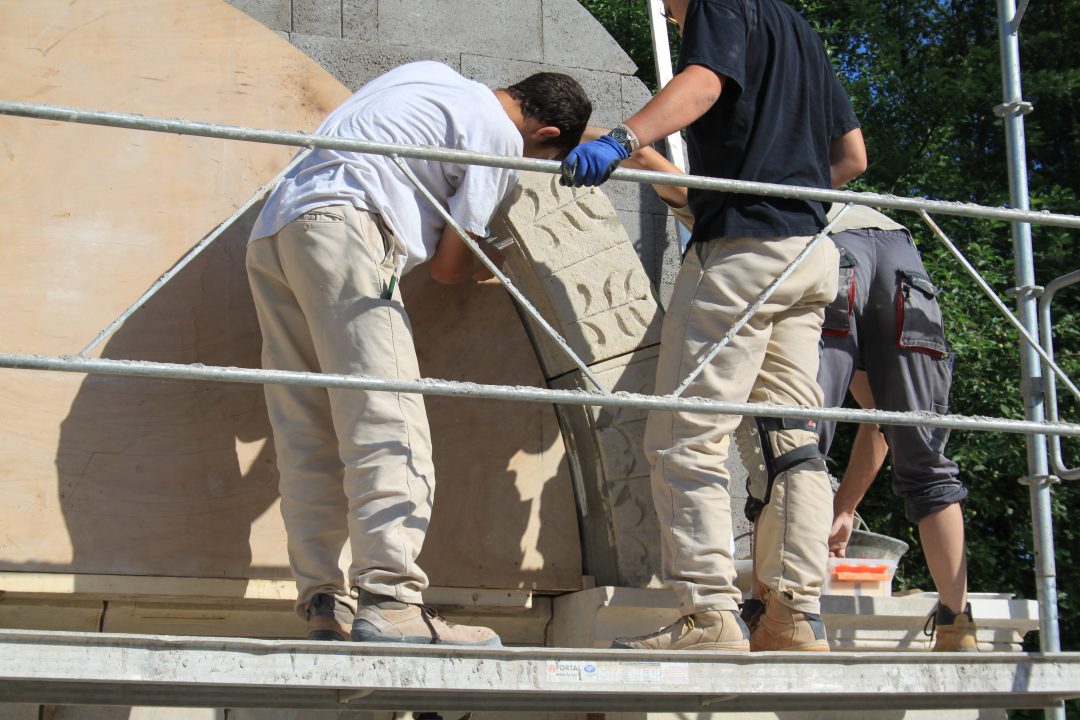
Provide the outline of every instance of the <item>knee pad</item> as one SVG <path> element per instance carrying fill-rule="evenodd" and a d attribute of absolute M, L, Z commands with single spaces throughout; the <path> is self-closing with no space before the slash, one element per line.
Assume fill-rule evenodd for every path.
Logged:
<path fill-rule="evenodd" d="M 742 461 L 748 472 L 747 485 L 747 499 L 744 512 L 749 521 L 754 522 L 771 499 L 773 485 L 780 475 L 804 466 L 824 470 L 824 462 L 816 442 L 803 445 L 781 453 L 777 435 L 785 431 L 802 430 L 816 433 L 816 421 L 799 419 L 761 417 L 757 418 L 744 417 L 736 431 L 736 440 Z"/>

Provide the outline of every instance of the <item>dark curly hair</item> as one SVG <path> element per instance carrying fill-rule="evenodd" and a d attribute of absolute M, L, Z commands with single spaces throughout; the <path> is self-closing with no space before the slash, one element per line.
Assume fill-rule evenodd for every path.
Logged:
<path fill-rule="evenodd" d="M 520 104 L 523 115 L 535 119 L 544 125 L 558 127 L 560 135 L 548 141 L 547 146 L 558 148 L 561 158 L 578 145 L 592 111 L 592 104 L 581 85 L 573 78 L 566 74 L 550 72 L 542 72 L 530 76 L 506 89 L 512 98 Z"/>

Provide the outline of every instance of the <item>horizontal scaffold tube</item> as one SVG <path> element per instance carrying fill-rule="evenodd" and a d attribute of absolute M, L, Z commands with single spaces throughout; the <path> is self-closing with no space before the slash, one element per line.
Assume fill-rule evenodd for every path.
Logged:
<path fill-rule="evenodd" d="M 0 101 L 0 115 L 4 115 L 168 133 L 304 147 L 325 148 L 367 153 L 482 165 L 557 174 L 561 165 L 556 161 L 510 157 L 423 146 L 387 144 L 298 132 L 281 131 L 152 117 L 126 113 L 102 112 L 52 105 Z M 843 191 L 638 170 L 618 169 L 611 175 L 613 179 L 654 184 L 664 184 L 735 193 L 845 203 L 912 211 L 924 210 L 938 214 L 983 218 L 1008 222 L 1023 222 L 1080 229 L 1080 217 L 1039 211 L 1026 211 L 958 202 L 908 198 L 876 193 Z"/>
<path fill-rule="evenodd" d="M 688 412 L 812 419 L 1015 433 L 1028 433 L 1080 437 L 1080 424 L 1040 422 L 917 412 L 904 413 L 891 411 L 773 405 L 768 403 L 742 403 L 624 393 L 604 393 L 592 391 L 551 389 L 525 386 L 505 386 L 432 379 L 401 380 L 361 376 L 138 361 L 0 353 L 0 368 L 52 371 L 179 380 L 233 382 L 251 384 L 301 385 L 340 389 L 383 391 L 477 399 L 495 399 L 553 404 L 673 410 Z"/>

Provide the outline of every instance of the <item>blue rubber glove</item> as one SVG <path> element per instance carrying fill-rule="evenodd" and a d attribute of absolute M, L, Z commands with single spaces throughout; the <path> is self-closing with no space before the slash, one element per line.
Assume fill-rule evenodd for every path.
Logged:
<path fill-rule="evenodd" d="M 629 156 L 627 150 L 611 136 L 605 135 L 596 140 L 581 144 L 571 151 L 561 165 L 560 185 L 578 187 L 599 185 L 606 181 L 620 162 Z"/>

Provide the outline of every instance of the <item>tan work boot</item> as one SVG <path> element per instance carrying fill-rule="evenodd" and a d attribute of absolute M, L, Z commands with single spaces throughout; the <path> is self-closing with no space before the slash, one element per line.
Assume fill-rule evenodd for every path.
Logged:
<path fill-rule="evenodd" d="M 631 638 L 618 638 L 613 641 L 611 647 L 621 649 L 674 650 L 715 650 L 745 652 L 749 650 L 749 632 L 737 612 L 724 610 L 713 610 L 700 612 L 684 616 L 672 624 L 652 634 Z"/>
<path fill-rule="evenodd" d="M 938 652 L 978 652 L 976 635 L 977 629 L 972 617 L 970 603 L 959 613 L 955 613 L 939 603 L 935 610 L 928 618 L 923 632 L 935 640 L 931 651 Z"/>
<path fill-rule="evenodd" d="M 823 622 L 818 614 L 795 611 L 776 599 L 774 594 L 768 593 L 764 601 L 765 605 L 764 612 L 760 614 L 754 629 L 750 636 L 750 648 L 752 652 L 771 651 L 793 651 L 830 652 Z"/>
<path fill-rule="evenodd" d="M 307 615 L 308 639 L 323 641 L 347 641 L 350 637 L 351 628 L 354 617 L 354 612 L 351 606 L 335 596 L 327 593 L 319 593 L 314 596 L 308 604 Z"/>
<path fill-rule="evenodd" d="M 434 610 L 424 605 L 415 605 L 394 600 L 388 597 L 361 592 L 358 609 L 351 629 L 351 640 L 358 642 L 383 642 L 500 647 L 502 642 L 495 632 L 487 627 L 459 625 L 446 621 Z"/>

